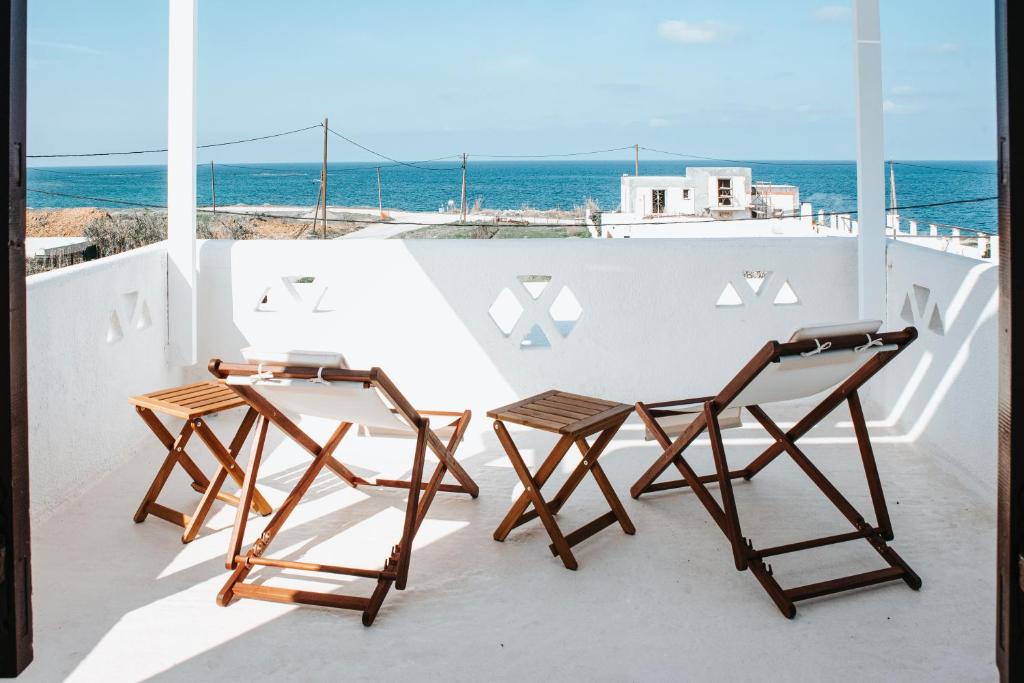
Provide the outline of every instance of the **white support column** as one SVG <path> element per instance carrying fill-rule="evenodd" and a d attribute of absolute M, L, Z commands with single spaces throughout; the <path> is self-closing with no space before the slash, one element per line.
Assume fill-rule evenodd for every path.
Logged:
<path fill-rule="evenodd" d="M 192 366 L 197 362 L 196 249 L 196 65 L 197 43 L 197 0 L 168 0 L 169 9 L 167 185 L 168 225 L 168 340 L 171 364 L 181 366 Z"/>
<path fill-rule="evenodd" d="M 856 77 L 857 169 L 859 314 L 862 319 L 885 319 L 886 275 L 885 185 L 879 0 L 854 0 L 854 32 Z"/>

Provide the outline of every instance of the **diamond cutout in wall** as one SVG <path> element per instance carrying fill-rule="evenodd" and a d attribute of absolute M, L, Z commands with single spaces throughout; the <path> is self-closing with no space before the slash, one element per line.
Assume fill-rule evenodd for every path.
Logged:
<path fill-rule="evenodd" d="M 721 307 L 742 306 L 743 302 L 739 294 L 731 283 L 727 283 L 715 305 Z"/>
<path fill-rule="evenodd" d="M 520 347 L 524 349 L 530 349 L 549 348 L 551 345 L 548 338 L 539 325 L 534 324 L 520 342 Z"/>
<path fill-rule="evenodd" d="M 107 344 L 113 344 L 121 341 L 124 337 L 123 331 L 119 317 L 116 311 L 112 311 L 106 337 Z"/>
<path fill-rule="evenodd" d="M 488 311 L 491 318 L 505 336 L 509 336 L 523 313 L 523 308 L 513 293 L 507 288 L 503 288 L 494 301 Z"/>
<path fill-rule="evenodd" d="M 792 305 L 799 304 L 799 299 L 789 282 L 786 279 L 773 301 L 774 305 Z"/>
<path fill-rule="evenodd" d="M 556 327 L 563 337 L 567 337 L 582 316 L 582 308 L 572 290 L 567 286 L 563 286 L 549 308 L 549 313 Z"/>
<path fill-rule="evenodd" d="M 534 300 L 538 299 L 551 281 L 551 276 L 547 275 L 519 275 L 518 279 Z"/>
<path fill-rule="evenodd" d="M 915 322 L 914 313 L 909 293 L 905 295 L 905 299 L 900 314 L 901 318 L 906 322 L 912 324 Z"/>

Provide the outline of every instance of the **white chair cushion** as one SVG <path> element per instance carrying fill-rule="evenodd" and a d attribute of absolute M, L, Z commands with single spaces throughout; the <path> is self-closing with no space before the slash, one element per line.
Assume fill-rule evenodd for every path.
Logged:
<path fill-rule="evenodd" d="M 676 438 L 684 432 L 702 411 L 702 409 L 696 408 L 680 414 L 655 418 L 658 424 L 670 438 Z M 743 426 L 739 407 L 727 409 L 719 414 L 718 419 L 720 428 L 725 429 Z M 645 429 L 645 440 L 655 440 L 655 436 L 649 429 Z"/>
<path fill-rule="evenodd" d="M 244 359 L 251 363 L 268 363 L 304 367 L 347 369 L 349 367 L 343 355 L 339 352 L 303 350 L 285 350 L 263 349 L 256 347 L 248 347 L 241 350 Z"/>
<path fill-rule="evenodd" d="M 791 342 L 820 338 L 846 335 L 867 334 L 874 334 L 879 330 L 882 324 L 882 320 L 862 320 L 848 323 L 812 326 L 800 328 L 793 333 L 789 340 Z"/>

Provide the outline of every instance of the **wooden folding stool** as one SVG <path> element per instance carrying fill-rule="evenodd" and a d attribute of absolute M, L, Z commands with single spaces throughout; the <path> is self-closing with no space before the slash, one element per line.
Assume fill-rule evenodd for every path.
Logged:
<path fill-rule="evenodd" d="M 750 570 L 786 618 L 796 615 L 795 602 L 899 579 L 916 591 L 922 584 L 921 579 L 888 544 L 894 537 L 864 416 L 857 390 L 916 339 L 917 331 L 912 326 L 896 332 L 874 333 L 880 323 L 872 320 L 867 333 L 844 333 L 858 325 L 832 326 L 793 335 L 796 341 L 767 343 L 717 396 L 637 405 L 637 413 L 665 451 L 630 490 L 634 498 L 646 493 L 689 486 L 730 542 L 736 570 Z M 785 451 L 800 468 L 854 527 L 854 531 L 760 549 L 742 534 L 731 481 L 740 478 L 749 480 Z M 848 404 L 877 522 L 870 524 L 796 445 L 797 440 L 844 402 Z M 881 569 L 787 589 L 780 587 L 766 558 L 859 539 L 865 539 L 889 566 Z M 776 441 L 743 469 L 730 470 L 722 440 L 720 418 L 745 407 Z M 809 397 L 830 390 L 825 399 L 787 431 L 782 430 L 758 404 Z M 699 477 L 681 454 L 704 431 L 709 435 L 716 473 Z M 688 405 L 699 407 L 690 411 L 690 422 L 673 441 L 664 429 L 665 420 L 679 420 Z M 657 478 L 673 464 L 681 473 L 682 479 L 656 483 Z M 707 488 L 708 483 L 718 483 L 722 503 L 718 503 Z"/>
<path fill-rule="evenodd" d="M 457 412 L 416 411 L 379 367 L 367 370 L 275 364 L 229 364 L 216 359 L 210 362 L 210 370 L 216 377 L 227 378 L 230 388 L 259 415 L 242 501 L 249 501 L 259 471 L 268 424 L 274 424 L 314 458 L 251 548 L 243 554 L 241 546 L 248 516 L 238 513 L 226 564 L 233 572 L 218 595 L 217 603 L 226 607 L 235 598 L 251 598 L 287 603 L 300 603 L 362 611 L 362 624 L 371 626 L 392 584 L 400 591 L 406 587 L 414 538 L 438 491 L 466 493 L 476 499 L 480 489 L 453 456 L 471 419 L 471 411 Z M 350 486 L 367 485 L 409 489 L 402 535 L 381 569 L 368 569 L 267 558 L 265 552 L 325 465 Z M 388 436 L 407 435 L 416 437 L 411 480 L 364 480 L 332 456 L 353 425 L 358 423 L 361 428 L 377 428 Z M 260 566 L 376 579 L 377 584 L 370 597 L 288 589 L 244 582 L 253 569 Z M 341 420 L 326 442 L 320 445 L 286 415 L 284 411 Z M 429 447 L 439 461 L 428 482 L 424 482 L 425 452 Z M 428 416 L 450 417 L 449 424 L 434 430 Z M 449 470 L 459 484 L 442 484 L 443 477 Z M 439 434 L 448 434 L 447 444 L 441 441 Z"/>
<path fill-rule="evenodd" d="M 236 458 L 256 419 L 256 412 L 249 407 L 229 446 L 225 448 L 204 419 L 208 415 L 247 406 L 235 393 L 221 382 L 205 381 L 129 398 L 139 415 L 164 446 L 168 453 L 134 516 L 135 523 L 141 523 L 151 514 L 185 528 L 181 541 L 186 544 L 195 539 L 215 499 L 238 506 L 239 498 L 220 491 L 229 474 L 241 487 L 245 474 L 236 462 Z M 181 466 L 192 479 L 192 488 L 203 494 L 197 507 L 191 516 L 159 504 L 157 499 L 176 464 Z M 197 434 L 219 463 L 219 467 L 211 482 L 184 449 L 193 434 Z M 272 506 L 255 490 L 243 510 L 252 509 L 262 515 L 270 515 Z M 185 421 L 176 438 L 171 434 L 157 416 L 157 411 Z"/>
<path fill-rule="evenodd" d="M 618 521 L 624 533 L 632 535 L 636 530 L 597 460 L 633 409 L 633 406 L 552 390 L 488 412 L 488 416 L 494 419 L 494 429 L 525 489 L 492 535 L 496 541 L 504 541 L 512 529 L 539 517 L 552 541 L 549 547 L 553 555 L 559 556 L 566 568 L 574 570 L 579 566 L 570 548 Z M 554 518 L 589 471 L 612 510 L 566 535 L 562 533 Z M 510 422 L 557 434 L 561 436 L 535 475 L 531 475 L 503 422 Z M 550 502 L 544 499 L 541 489 L 566 455 L 574 443 L 580 451 L 582 459 Z M 600 432 L 592 446 L 588 443 L 587 436 Z"/>

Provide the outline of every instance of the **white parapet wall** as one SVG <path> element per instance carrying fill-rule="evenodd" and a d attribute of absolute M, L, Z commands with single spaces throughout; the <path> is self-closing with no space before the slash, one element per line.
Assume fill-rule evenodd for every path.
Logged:
<path fill-rule="evenodd" d="M 896 328 L 914 325 L 919 331 L 919 339 L 877 377 L 869 389 L 869 397 L 886 412 L 883 422 L 902 426 L 903 440 L 916 443 L 953 463 L 988 491 L 995 490 L 997 441 L 998 294 L 997 265 L 900 241 L 889 241 L 887 253 L 887 327 Z"/>
<path fill-rule="evenodd" d="M 127 253 L 28 277 L 27 282 L 28 395 L 32 517 L 38 518 L 84 490 L 143 447 L 154 454 L 154 468 L 162 455 L 160 447 L 126 400 L 129 396 L 174 385 L 181 380 L 179 371 L 169 369 L 167 359 L 167 256 L 164 242 Z"/>
<path fill-rule="evenodd" d="M 661 240 L 343 241 L 211 241 L 200 244 L 199 305 L 199 358 L 237 359 L 245 345 L 342 351 L 352 366 L 382 366 L 414 403 L 423 408 L 488 408 L 552 387 L 628 402 L 699 396 L 717 391 L 763 343 L 784 338 L 801 325 L 850 320 L 856 316 L 856 243 L 846 238 L 766 238 Z"/>

